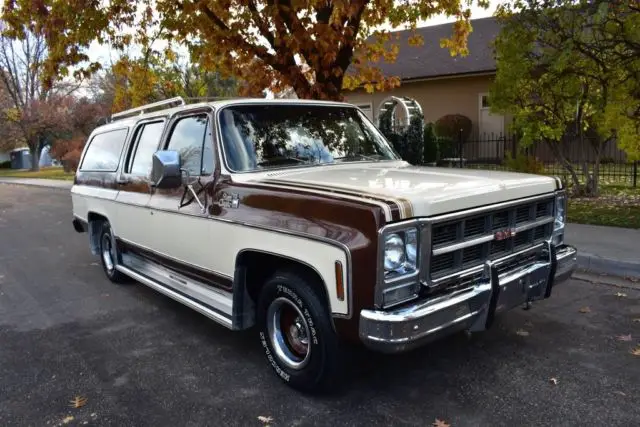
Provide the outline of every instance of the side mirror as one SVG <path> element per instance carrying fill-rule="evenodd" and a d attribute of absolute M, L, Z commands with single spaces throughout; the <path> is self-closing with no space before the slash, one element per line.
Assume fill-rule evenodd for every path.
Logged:
<path fill-rule="evenodd" d="M 167 189 L 180 187 L 182 183 L 181 161 L 179 152 L 170 150 L 160 150 L 153 154 L 151 177 L 152 185 L 157 188 Z"/>

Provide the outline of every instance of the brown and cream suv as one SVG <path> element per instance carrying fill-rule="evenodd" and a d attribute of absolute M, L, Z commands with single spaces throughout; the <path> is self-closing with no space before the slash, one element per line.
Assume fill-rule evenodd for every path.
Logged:
<path fill-rule="evenodd" d="M 549 297 L 554 287 L 569 277 L 575 267 L 576 249 L 563 243 L 567 201 L 560 181 L 552 177 L 502 172 L 412 166 L 400 158 L 378 130 L 357 107 L 343 103 L 314 101 L 247 99 L 191 104 L 177 98 L 114 114 L 110 122 L 94 130 L 88 140 L 71 190 L 75 230 L 88 233 L 92 253 L 100 256 L 105 274 L 113 282 L 139 281 L 233 330 L 255 327 L 267 360 L 281 379 L 298 389 L 317 389 L 333 383 L 342 364 L 341 345 L 351 340 L 381 352 L 403 352 L 453 332 L 485 330 L 499 313 Z"/>

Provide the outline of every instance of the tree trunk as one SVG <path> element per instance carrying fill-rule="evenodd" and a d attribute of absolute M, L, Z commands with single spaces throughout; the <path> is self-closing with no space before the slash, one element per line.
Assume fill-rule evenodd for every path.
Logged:
<path fill-rule="evenodd" d="M 37 142 L 33 144 L 29 144 L 30 153 L 31 157 L 31 171 L 36 172 L 40 170 L 39 164 L 40 154 L 40 146 L 39 142 Z"/>
<path fill-rule="evenodd" d="M 581 186 L 577 173 L 572 164 L 566 158 L 562 153 L 558 146 L 558 141 L 554 141 L 544 140 L 550 148 L 555 157 L 559 160 L 566 170 L 569 172 L 574 188 L 580 190 Z"/>

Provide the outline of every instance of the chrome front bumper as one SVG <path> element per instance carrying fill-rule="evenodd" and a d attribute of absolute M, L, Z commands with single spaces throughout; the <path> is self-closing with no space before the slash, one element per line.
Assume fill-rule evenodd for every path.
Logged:
<path fill-rule="evenodd" d="M 500 264 L 505 261 L 488 262 L 485 266 L 484 279 L 480 280 L 471 288 L 388 311 L 376 310 L 362 310 L 360 314 L 359 335 L 364 344 L 371 349 L 386 353 L 398 353 L 420 346 L 446 335 L 465 330 L 480 331 L 489 328 L 496 315 L 529 302 L 549 297 L 553 287 L 570 278 L 577 265 L 577 251 L 573 246 L 564 245 L 556 248 L 550 245 L 549 257 L 526 266 L 499 273 Z"/>

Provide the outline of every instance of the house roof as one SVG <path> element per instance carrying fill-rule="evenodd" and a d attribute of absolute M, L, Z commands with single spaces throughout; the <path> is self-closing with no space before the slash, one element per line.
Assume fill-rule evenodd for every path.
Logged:
<path fill-rule="evenodd" d="M 388 63 L 383 60 L 370 64 L 380 68 L 385 76 L 397 76 L 404 80 L 418 79 L 470 74 L 482 72 L 491 72 L 496 70 L 496 63 L 492 46 L 492 42 L 499 32 L 501 26 L 495 18 L 491 17 L 471 20 L 472 30 L 468 37 L 468 46 L 469 52 L 467 56 L 451 56 L 448 48 L 441 48 L 439 43 L 442 38 L 450 37 L 453 30 L 453 23 L 417 28 L 416 32 L 423 37 L 424 42 L 423 46 L 409 46 L 408 39 L 412 34 L 412 30 L 405 30 L 391 33 L 392 35 L 399 34 L 399 40 L 391 39 L 394 43 L 399 43 L 399 52 L 396 61 L 392 63 Z"/>

